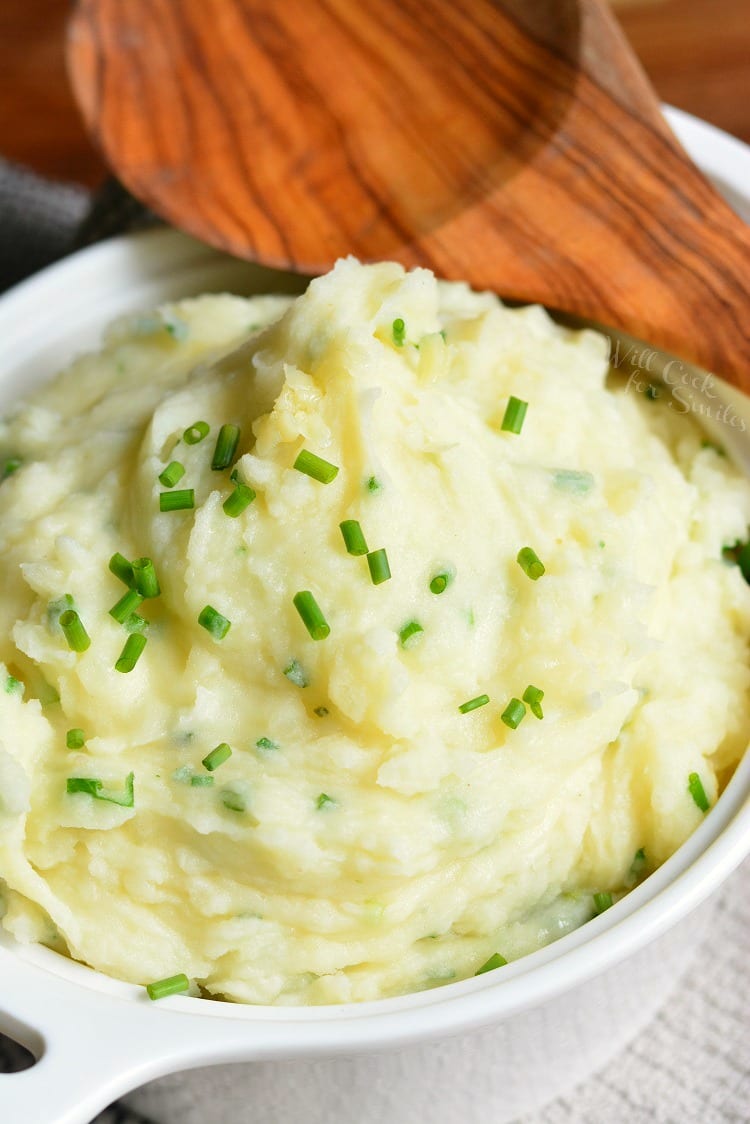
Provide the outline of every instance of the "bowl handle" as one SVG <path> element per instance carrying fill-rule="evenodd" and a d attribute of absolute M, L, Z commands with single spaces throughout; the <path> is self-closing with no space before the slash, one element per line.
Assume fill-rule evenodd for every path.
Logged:
<path fill-rule="evenodd" d="M 155 1004 L 146 998 L 144 989 L 114 983 L 115 995 L 69 979 L 26 957 L 24 948 L 0 936 L 0 1030 L 28 1048 L 38 1061 L 30 1068 L 19 1073 L 0 1074 L 0 1121 L 4 1124 L 88 1124 L 96 1114 L 118 1097 L 150 1079 L 183 1069 L 200 1059 L 206 1040 L 229 1060 L 241 1051 L 244 1057 L 252 1056 L 257 1033 L 245 1024 L 242 1042 L 235 1041 L 242 1026 L 215 1026 L 215 1036 L 204 1018 L 179 1009 L 180 1004 L 168 999 Z M 218 1018 L 216 1024 L 229 1022 Z"/>

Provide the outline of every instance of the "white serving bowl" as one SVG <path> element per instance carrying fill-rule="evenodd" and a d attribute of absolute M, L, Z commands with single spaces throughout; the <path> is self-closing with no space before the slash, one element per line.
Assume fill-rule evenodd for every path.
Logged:
<path fill-rule="evenodd" d="M 731 783 L 695 833 L 669 861 L 610 910 L 559 941 L 497 972 L 404 997 L 357 1005 L 310 1008 L 249 1007 L 178 996 L 152 1005 L 141 988 L 118 982 L 38 946 L 21 946 L 0 932 L 0 1029 L 29 1047 L 41 1060 L 21 1074 L 0 1075 L 0 1120 L 5 1124 L 84 1124 L 113 1099 L 154 1078 L 220 1062 L 253 1062 L 233 1069 L 231 1104 L 216 1102 L 222 1070 L 205 1070 L 193 1081 L 173 1078 L 175 1121 L 188 1102 L 206 1104 L 201 1119 L 222 1124 L 261 1119 L 267 1124 L 340 1124 L 390 1118 L 390 1124 L 430 1119 L 432 1124 L 467 1122 L 467 1091 L 493 1124 L 501 1124 L 539 1105 L 599 1067 L 653 1016 L 687 963 L 709 913 L 699 909 L 750 850 L 750 755 L 746 755 Z M 120 313 L 200 291 L 256 292 L 298 288 L 299 280 L 238 262 L 170 230 L 103 242 L 38 275 L 0 299 L 0 409 L 44 379 L 80 349 L 96 345 L 104 324 Z M 669 110 L 669 120 L 693 157 L 750 218 L 750 149 L 684 114 Z M 750 399 L 739 404 L 750 425 Z"/>

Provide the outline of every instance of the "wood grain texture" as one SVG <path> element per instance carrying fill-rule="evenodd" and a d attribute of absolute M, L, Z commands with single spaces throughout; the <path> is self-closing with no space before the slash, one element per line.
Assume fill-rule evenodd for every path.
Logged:
<path fill-rule="evenodd" d="M 341 0 L 180 0 L 79 0 L 70 30 L 69 55 L 76 93 L 92 133 L 127 186 L 171 221 L 213 244 L 268 264 L 317 273 L 348 252 L 367 260 L 390 257 L 520 299 L 537 300 L 612 324 L 726 375 L 750 391 L 750 234 L 687 159 L 667 130 L 650 89 L 610 13 L 595 0 L 464 0 L 371 0 L 366 6 Z"/>

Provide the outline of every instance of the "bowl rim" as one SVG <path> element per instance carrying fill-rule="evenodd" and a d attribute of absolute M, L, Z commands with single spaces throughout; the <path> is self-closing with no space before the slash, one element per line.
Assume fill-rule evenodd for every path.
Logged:
<path fill-rule="evenodd" d="M 506 1018 L 576 987 L 640 950 L 704 901 L 750 852 L 750 754 L 746 754 L 722 796 L 690 837 L 657 871 L 603 914 L 547 946 L 508 965 L 504 970 L 393 998 L 357 1003 L 307 1007 L 257 1006 L 178 996 L 158 1004 L 158 1011 L 205 1023 L 207 1017 L 226 1023 L 284 1024 L 285 1040 L 269 1048 L 276 1053 L 313 1053 L 370 1048 L 453 1033 Z M 80 252 L 30 278 L 0 298 L 0 330 L 17 339 L 18 351 L 11 345 L 5 351 L 25 363 L 39 348 L 39 324 L 29 328 L 27 313 L 43 299 L 51 302 L 45 325 L 54 324 L 54 296 L 62 290 L 95 285 L 107 274 L 120 286 L 144 267 L 163 280 L 174 268 L 196 278 L 218 262 L 223 270 L 234 266 L 233 260 L 171 229 L 160 229 L 108 240 Z M 737 193 L 750 210 L 750 147 L 681 111 L 667 110 L 667 118 L 698 165 Z M 50 975 L 111 1002 L 126 1000 L 144 1011 L 141 988 L 118 981 L 40 946 L 21 946 L 0 929 L 0 951 L 49 982 Z M 195 1045 L 191 1057 L 209 1060 L 226 1054 L 226 1047 L 208 1042 Z M 12 378 L 13 362 L 0 358 L 0 383 Z M 277 273 L 243 263 L 240 268 L 278 277 Z M 160 1018 L 155 1007 L 149 1007 L 149 1018 Z"/>

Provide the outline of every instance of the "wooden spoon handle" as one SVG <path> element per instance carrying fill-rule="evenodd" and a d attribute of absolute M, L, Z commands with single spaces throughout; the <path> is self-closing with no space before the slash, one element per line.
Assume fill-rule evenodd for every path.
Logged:
<path fill-rule="evenodd" d="M 523 300 L 534 300 L 615 326 L 725 376 L 750 393 L 750 228 L 734 213 L 688 157 L 667 127 L 647 84 L 621 42 L 622 34 L 614 19 L 596 3 L 585 0 L 581 44 L 583 65 L 576 97 L 559 131 L 479 206 L 458 214 L 449 226 L 435 232 L 431 262 L 447 277 L 462 277 L 470 270 L 472 283 Z M 409 260 L 420 261 L 419 246 Z M 535 199 L 532 213 L 527 199 Z"/>
<path fill-rule="evenodd" d="M 657 101 L 607 7 L 599 0 L 427 0 L 178 0 L 79 0 L 70 26 L 69 61 L 75 90 L 89 127 L 129 190 L 178 226 L 240 256 L 306 272 L 320 272 L 346 252 L 368 260 L 391 257 L 516 298 L 538 301 L 611 324 L 723 374 L 750 391 L 750 234 L 683 153 L 661 117 Z"/>

